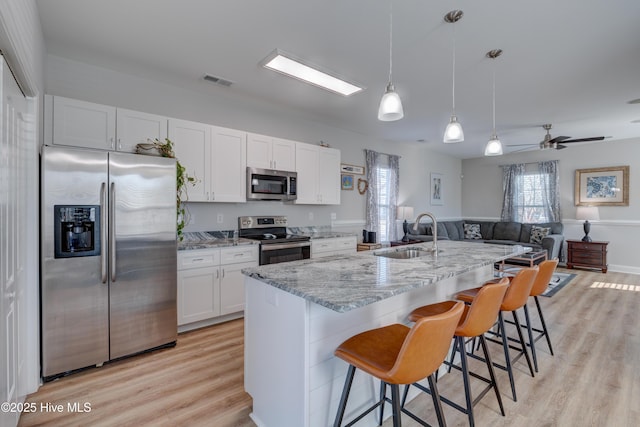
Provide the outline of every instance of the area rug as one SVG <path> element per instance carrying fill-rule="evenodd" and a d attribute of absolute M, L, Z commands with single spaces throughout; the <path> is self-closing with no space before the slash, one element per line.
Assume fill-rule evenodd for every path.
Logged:
<path fill-rule="evenodd" d="M 570 283 L 572 279 L 576 276 L 576 274 L 572 274 L 556 272 L 553 276 L 546 291 L 541 296 L 551 297 L 569 283 Z"/>

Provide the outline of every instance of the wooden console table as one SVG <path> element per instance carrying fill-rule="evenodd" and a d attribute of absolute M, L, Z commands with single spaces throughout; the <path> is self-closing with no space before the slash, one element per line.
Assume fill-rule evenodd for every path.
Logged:
<path fill-rule="evenodd" d="M 567 264 L 567 268 L 572 269 L 575 267 L 581 267 L 595 269 L 599 269 L 606 274 L 608 266 L 607 261 L 608 241 L 598 241 L 586 242 L 579 240 L 567 240 L 568 257 Z"/>

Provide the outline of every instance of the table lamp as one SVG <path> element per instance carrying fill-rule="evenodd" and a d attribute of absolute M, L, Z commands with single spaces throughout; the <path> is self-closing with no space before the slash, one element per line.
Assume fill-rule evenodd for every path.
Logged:
<path fill-rule="evenodd" d="M 403 225 L 403 229 L 404 235 L 402 239 L 400 239 L 404 242 L 408 242 L 410 240 L 407 234 L 408 232 L 408 224 L 407 219 L 413 219 L 414 211 L 413 207 L 403 206 L 397 206 L 397 215 L 398 219 L 404 220 Z"/>
<path fill-rule="evenodd" d="M 589 236 L 590 229 L 590 225 L 589 220 L 599 220 L 599 212 L 598 207 L 594 206 L 578 206 L 576 212 L 576 220 L 585 220 L 583 228 L 585 235 L 582 239 L 583 242 L 590 242 L 593 240 Z"/>

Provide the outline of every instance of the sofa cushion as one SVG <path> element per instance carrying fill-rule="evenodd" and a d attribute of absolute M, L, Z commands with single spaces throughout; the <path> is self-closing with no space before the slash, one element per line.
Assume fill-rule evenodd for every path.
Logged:
<path fill-rule="evenodd" d="M 464 240 L 464 234 L 463 221 L 444 221 L 443 224 L 447 231 L 447 235 L 450 240 Z"/>
<path fill-rule="evenodd" d="M 531 243 L 541 244 L 544 237 L 545 238 L 550 232 L 551 228 L 549 227 L 541 227 L 535 225 L 531 227 L 530 242 Z"/>
<path fill-rule="evenodd" d="M 522 223 L 516 222 L 497 222 L 494 227 L 493 234 L 493 240 L 508 240 L 518 242 L 520 238 L 521 228 Z"/>
<path fill-rule="evenodd" d="M 482 236 L 480 230 L 480 224 L 469 224 L 465 223 L 464 226 L 464 239 L 478 240 L 482 239 Z"/>

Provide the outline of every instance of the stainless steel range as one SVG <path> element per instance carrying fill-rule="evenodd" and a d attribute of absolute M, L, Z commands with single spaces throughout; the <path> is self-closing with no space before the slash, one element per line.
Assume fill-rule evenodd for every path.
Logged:
<path fill-rule="evenodd" d="M 260 259 L 259 264 L 262 265 L 306 259 L 310 258 L 310 237 L 306 236 L 287 234 L 287 218 L 284 216 L 243 216 L 238 218 L 239 236 L 245 238 L 252 239 L 260 241 Z"/>

